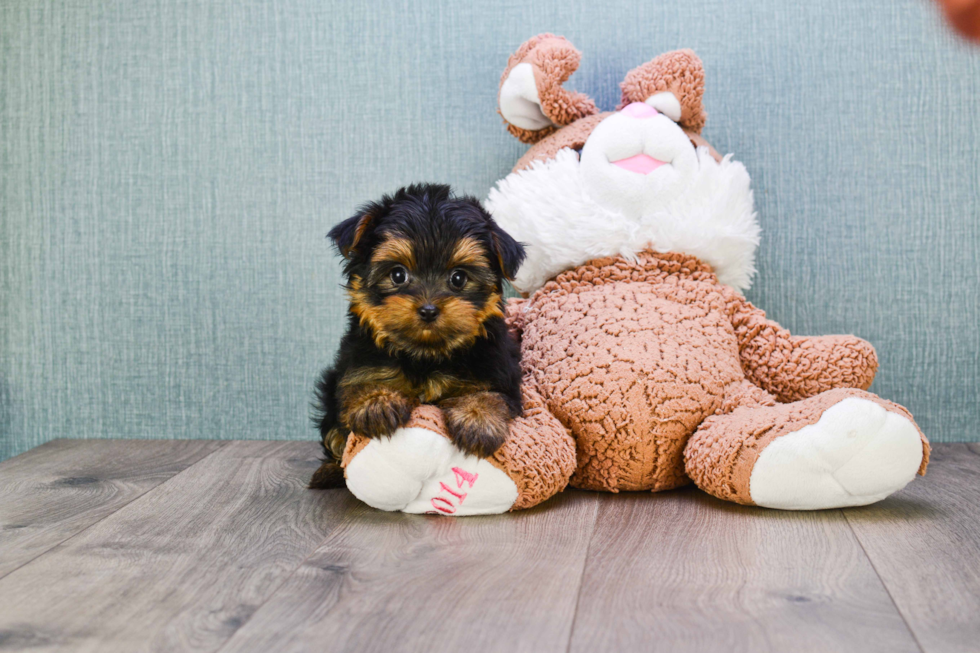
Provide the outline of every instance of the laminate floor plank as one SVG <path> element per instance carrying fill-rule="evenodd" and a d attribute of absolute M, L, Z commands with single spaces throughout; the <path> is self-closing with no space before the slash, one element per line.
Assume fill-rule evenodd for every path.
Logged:
<path fill-rule="evenodd" d="M 980 633 L 980 444 L 936 445 L 929 474 L 880 504 L 842 511 L 786 512 L 730 505 L 691 489 L 660 494 L 567 492 L 533 510 L 506 515 L 457 519 L 376 512 L 343 490 L 310 491 L 304 485 L 318 463 L 318 446 L 309 442 L 132 441 L 55 441 L 0 464 L 0 572 L 0 651 L 206 651 L 262 653 L 300 651 L 574 651 L 717 651 L 952 652 L 978 650 Z"/>
<path fill-rule="evenodd" d="M 903 616 L 925 652 L 975 652 L 980 650 L 980 444 L 945 444 L 935 446 L 927 475 L 917 479 L 902 491 L 879 503 L 867 507 L 847 509 L 845 515 Z"/>
<path fill-rule="evenodd" d="M 537 508 L 507 515 L 457 519 L 376 512 L 367 508 L 332 533 L 324 543 L 222 648 L 220 653 L 275 651 L 279 653 L 306 651 L 377 651 L 381 652 L 502 651 L 566 652 L 581 578 L 599 500 L 595 493 L 568 491 Z"/>
<path fill-rule="evenodd" d="M 219 441 L 73 440 L 55 440 L 0 464 L 0 578 L 116 511 L 220 448 L 224 443 Z"/>
<path fill-rule="evenodd" d="M 317 446 L 311 442 L 228 442 L 221 449 L 81 533 L 0 579 L 0 650 L 128 652 L 143 651 L 213 651 L 219 648 L 317 547 L 350 510 L 360 510 L 360 505 L 346 490 L 310 491 L 304 485 L 317 465 Z"/>
<path fill-rule="evenodd" d="M 840 511 L 786 512 L 727 504 L 691 488 L 662 494 L 633 493 L 603 496 L 582 587 L 570 651 L 588 653 L 603 651 L 737 652 L 790 651 L 918 652 L 918 647 Z"/>

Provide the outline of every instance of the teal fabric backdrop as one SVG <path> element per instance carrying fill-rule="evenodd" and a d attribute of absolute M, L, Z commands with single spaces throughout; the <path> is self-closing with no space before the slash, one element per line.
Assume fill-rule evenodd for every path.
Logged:
<path fill-rule="evenodd" d="M 481 2 L 290 0 L 119 1 L 7 0 L 0 7 L 0 459 L 55 437 L 312 439 L 308 416 L 311 383 L 338 343 L 345 306 L 338 269 L 323 235 L 359 203 L 411 181 L 438 179 L 482 198 L 525 149 L 506 134 L 494 109 L 498 79 L 507 57 L 527 36 L 549 30 L 568 36 L 585 54 L 573 84 L 608 109 L 618 102 L 618 83 L 629 69 L 668 49 L 691 46 L 702 56 L 708 73 L 706 137 L 722 152 L 734 152 L 753 176 L 763 233 L 758 276 L 748 297 L 797 334 L 853 332 L 875 343 L 882 363 L 874 391 L 910 407 L 926 433 L 936 441 L 978 440 L 980 396 L 980 53 L 948 34 L 932 5 L 924 0 L 813 1 L 755 0 Z"/>

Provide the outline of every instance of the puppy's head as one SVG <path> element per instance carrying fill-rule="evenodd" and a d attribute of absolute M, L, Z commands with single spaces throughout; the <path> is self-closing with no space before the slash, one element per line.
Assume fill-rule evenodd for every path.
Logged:
<path fill-rule="evenodd" d="M 333 228 L 328 234 L 347 261 L 345 270 L 352 311 L 371 332 L 378 347 L 420 358 L 446 358 L 486 334 L 485 321 L 502 315 L 502 278 L 512 279 L 524 257 L 523 247 L 504 232 L 472 197 L 454 197 L 447 185 L 413 185 L 362 207 L 357 214 Z"/>

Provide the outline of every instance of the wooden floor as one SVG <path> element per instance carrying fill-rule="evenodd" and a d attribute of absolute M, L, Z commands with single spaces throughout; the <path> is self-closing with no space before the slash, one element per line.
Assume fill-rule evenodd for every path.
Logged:
<path fill-rule="evenodd" d="M 382 513 L 362 505 L 345 490 L 309 491 L 303 486 L 318 462 L 313 443 L 253 442 L 58 440 L 0 464 L 0 651 L 220 651 L 224 652 L 353 651 L 538 651 L 699 651 L 888 651 L 980 651 L 980 445 L 937 445 L 928 476 L 873 507 L 810 513 L 789 513 L 725 504 L 695 490 L 615 495 L 569 491 L 534 510 L 503 516 L 458 519 Z"/>

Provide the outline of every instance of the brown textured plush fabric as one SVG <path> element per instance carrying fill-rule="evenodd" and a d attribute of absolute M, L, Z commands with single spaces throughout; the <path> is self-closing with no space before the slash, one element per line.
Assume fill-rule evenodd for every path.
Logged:
<path fill-rule="evenodd" d="M 686 130 L 699 135 L 708 117 L 702 104 L 705 76 L 702 62 L 692 50 L 684 49 L 662 54 L 650 61 L 630 71 L 621 84 L 622 100 L 618 110 L 633 102 L 642 102 L 656 93 L 670 91 L 678 100 L 681 107 L 681 119 L 677 122 Z"/>
<path fill-rule="evenodd" d="M 564 89 L 562 85 L 578 67 L 582 54 L 563 37 L 545 33 L 528 39 L 509 59 L 500 81 L 501 88 L 513 68 L 522 63 L 528 63 L 532 65 L 542 111 L 557 126 L 567 125 L 583 117 L 598 113 L 594 101 L 585 94 Z M 525 130 L 505 121 L 508 130 L 521 141 L 529 144 L 537 142 L 555 132 L 558 127 L 549 127 L 539 130 Z"/>
<path fill-rule="evenodd" d="M 523 415 L 512 422 L 509 436 L 503 445 L 488 461 L 509 476 L 517 486 L 518 496 L 511 510 L 518 510 L 533 507 L 564 489 L 575 468 L 575 442 L 551 413 L 545 409 L 543 400 L 533 387 L 526 384 L 523 389 L 524 395 Z M 407 427 L 425 428 L 448 437 L 442 412 L 437 406 L 421 405 L 414 410 Z M 351 433 L 343 457 L 342 465 L 346 468 L 351 459 L 371 441 L 363 436 Z"/>
<path fill-rule="evenodd" d="M 518 497 L 511 510 L 517 510 L 533 507 L 564 489 L 576 466 L 575 441 L 551 412 L 547 410 L 544 401 L 531 384 L 525 383 L 523 389 L 524 396 L 523 415 L 512 422 L 508 439 L 489 461 L 509 475 L 518 487 Z"/>
<path fill-rule="evenodd" d="M 523 364 L 541 390 L 549 408 L 574 435 L 578 448 L 578 467 L 570 483 L 576 487 L 601 490 L 665 490 L 689 483 L 683 464 L 683 447 L 698 425 L 721 407 L 726 389 L 742 379 L 737 341 L 728 319 L 728 307 L 720 285 L 708 266 L 688 255 L 643 253 L 635 264 L 618 257 L 596 260 L 562 274 L 534 294 L 525 307 L 523 334 Z"/>
<path fill-rule="evenodd" d="M 526 300 L 510 304 L 511 324 L 521 331 L 525 374 L 540 391 L 548 408 L 576 438 L 578 463 L 570 484 L 580 488 L 604 490 L 663 490 L 689 483 L 683 452 L 692 434 L 710 416 L 774 406 L 775 400 L 764 389 L 773 390 L 779 398 L 799 399 L 837 388 L 869 385 L 876 365 L 872 346 L 851 336 L 809 338 L 790 335 L 729 287 L 719 283 L 710 267 L 690 255 L 643 253 L 633 262 L 617 257 L 595 260 L 558 276 Z M 713 493 L 717 478 L 730 479 L 732 459 L 718 457 L 719 469 L 695 478 Z M 724 446 L 738 448 L 747 434 L 726 428 Z M 830 396 L 799 410 L 815 420 L 820 416 L 815 407 L 834 398 Z M 782 427 L 770 418 L 769 429 Z M 703 458 L 692 452 L 692 462 Z"/>
<path fill-rule="evenodd" d="M 764 314 L 747 302 L 735 300 L 736 311 L 733 321 L 740 347 L 740 356 L 748 379 L 774 396 L 781 402 L 790 402 L 813 396 L 826 390 L 841 387 L 866 389 L 871 385 L 877 370 L 877 358 L 875 350 L 868 342 L 853 336 L 814 336 L 801 338 L 794 336 L 774 322 L 765 319 Z"/>

